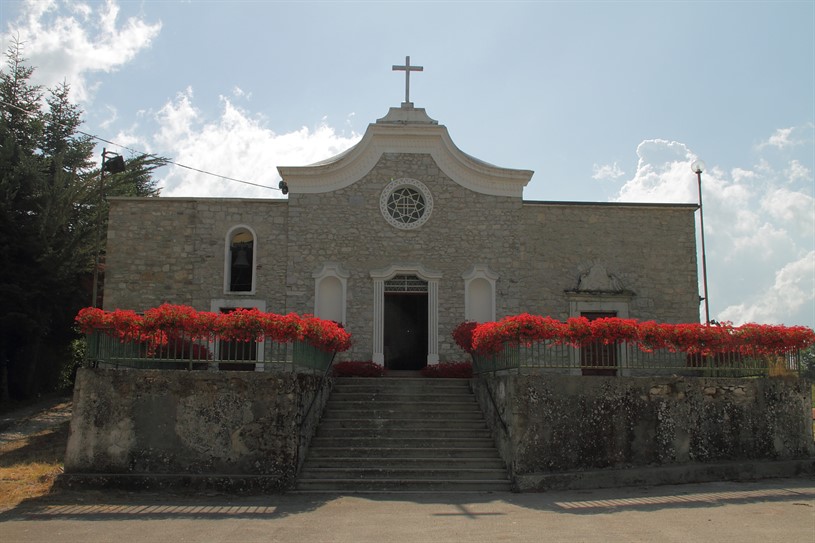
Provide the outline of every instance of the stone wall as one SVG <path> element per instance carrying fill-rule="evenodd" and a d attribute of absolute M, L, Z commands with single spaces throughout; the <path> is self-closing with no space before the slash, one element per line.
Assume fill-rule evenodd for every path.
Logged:
<path fill-rule="evenodd" d="M 105 277 L 104 307 L 109 310 L 120 308 L 140 311 L 166 303 L 190 305 L 199 310 L 211 310 L 212 300 L 227 300 L 227 307 L 253 300 L 262 300 L 267 311 L 285 313 L 285 293 L 287 218 L 286 200 L 257 200 L 162 198 L 111 198 Z M 228 293 L 224 287 L 224 266 L 226 237 L 229 230 L 238 225 L 250 226 L 257 235 L 257 291 L 253 293 Z"/>
<path fill-rule="evenodd" d="M 155 370 L 124 371 L 120 370 L 80 369 L 76 379 L 71 426 L 65 461 L 66 478 L 81 481 L 91 476 L 109 480 L 164 481 L 185 477 L 189 480 L 225 480 L 224 486 L 236 488 L 228 483 L 230 479 L 246 481 L 242 487 L 281 490 L 291 487 L 305 454 L 308 440 L 319 419 L 330 388 L 330 380 L 326 381 L 303 426 L 306 439 L 301 441 L 300 422 L 320 383 L 318 376 L 245 372 L 198 372 Z"/>
<path fill-rule="evenodd" d="M 695 205 L 644 205 L 573 203 L 529 203 L 524 205 L 524 213 L 521 275 L 518 279 L 526 287 L 520 310 L 536 314 L 549 315 L 562 320 L 572 316 L 563 292 L 577 289 L 580 276 L 597 264 L 615 278 L 618 286 L 631 294 L 622 297 L 628 306 L 628 317 L 663 322 L 699 322 L 699 297 L 695 237 Z M 619 299 L 609 292 L 577 293 L 586 306 L 601 310 L 603 301 Z"/>
<path fill-rule="evenodd" d="M 711 379 L 675 376 L 631 378 L 563 376 L 559 375 L 502 375 L 480 377 L 474 381 L 476 394 L 497 439 L 502 456 L 507 463 L 520 490 L 535 490 L 545 474 L 652 466 L 683 466 L 737 461 L 811 459 L 815 455 L 811 419 L 811 391 L 808 381 L 790 378 L 750 379 Z M 501 415 L 508 428 L 508 433 L 502 429 L 497 414 Z M 489 399 L 488 388 L 496 403 Z"/>
<path fill-rule="evenodd" d="M 699 306 L 694 226 L 694 206 L 524 202 L 519 198 L 480 194 L 459 185 L 444 174 L 429 154 L 385 153 L 363 178 L 342 189 L 323 193 L 290 193 L 288 200 L 153 198 L 112 198 L 104 292 L 104 308 L 148 309 L 165 302 L 190 305 L 202 311 L 227 307 L 255 307 L 278 313 L 314 313 L 316 274 L 327 264 L 336 264 L 347 271 L 346 327 L 354 337 L 353 349 L 339 359 L 370 359 L 373 352 L 374 288 L 370 272 L 397 264 L 416 265 L 441 274 L 438 286 L 438 355 L 443 362 L 464 359 L 449 334 L 465 317 L 464 278 L 473 265 L 484 265 L 497 275 L 495 317 L 528 312 L 564 319 L 582 310 L 617 309 L 619 316 L 667 322 L 698 322 Z M 434 210 L 428 221 L 416 230 L 399 230 L 383 219 L 379 203 L 383 188 L 394 178 L 414 178 L 425 184 L 433 194 Z M 257 233 L 256 293 L 225 292 L 224 273 L 226 234 L 236 225 L 246 225 Z M 579 287 L 580 276 L 596 267 L 604 269 L 626 291 L 622 294 L 590 292 L 566 293 Z"/>
<path fill-rule="evenodd" d="M 443 173 L 429 154 L 384 153 L 374 168 L 361 179 L 346 188 L 327 193 L 289 195 L 288 289 L 288 311 L 312 313 L 314 306 L 314 280 L 311 275 L 328 262 L 339 263 L 349 272 L 347 310 L 349 331 L 354 335 L 354 348 L 346 357 L 370 359 L 373 348 L 373 285 L 370 273 L 397 263 L 422 265 L 429 270 L 443 273 L 439 285 L 439 353 L 441 359 L 462 359 L 464 355 L 454 344 L 450 336 L 452 329 L 464 319 L 464 275 L 474 263 L 486 264 L 500 276 L 498 282 L 502 294 L 497 300 L 497 313 L 503 315 L 517 312 L 523 289 L 518 281 L 519 230 L 522 202 L 519 198 L 490 196 L 474 192 L 457 184 Z M 380 195 L 390 180 L 404 177 L 420 180 L 431 191 L 434 202 L 433 213 L 424 225 L 414 230 L 401 230 L 388 225 L 380 210 Z"/>

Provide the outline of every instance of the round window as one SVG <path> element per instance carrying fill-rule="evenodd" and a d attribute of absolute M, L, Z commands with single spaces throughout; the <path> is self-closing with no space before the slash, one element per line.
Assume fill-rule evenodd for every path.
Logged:
<path fill-rule="evenodd" d="M 407 178 L 401 178 L 390 182 L 384 189 L 380 198 L 380 209 L 385 219 L 396 228 L 405 229 L 413 229 L 419 227 L 427 221 L 432 211 L 433 203 L 432 196 L 428 188 L 419 181 Z"/>

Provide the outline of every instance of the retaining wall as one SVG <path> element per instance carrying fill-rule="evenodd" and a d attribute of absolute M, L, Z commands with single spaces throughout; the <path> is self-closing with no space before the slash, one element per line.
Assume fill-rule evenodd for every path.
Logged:
<path fill-rule="evenodd" d="M 298 468 L 304 457 L 308 441 L 318 421 L 332 383 L 328 380 L 320 387 L 320 376 L 283 373 L 170 371 L 166 370 L 113 370 L 84 368 L 78 371 L 74 393 L 74 405 L 65 463 L 65 482 L 138 487 L 189 485 L 225 487 L 234 490 L 250 489 L 285 490 L 293 485 Z M 300 422 L 315 393 L 319 394 L 301 429 Z"/>
<path fill-rule="evenodd" d="M 576 486 L 557 474 L 632 468 L 671 468 L 661 472 L 679 474 L 664 482 L 680 482 L 694 480 L 692 472 L 705 473 L 708 479 L 716 477 L 710 469 L 713 464 L 728 467 L 719 470 L 723 479 L 741 463 L 800 460 L 805 462 L 791 465 L 812 469 L 815 452 L 811 415 L 811 390 L 808 381 L 794 378 L 742 379 L 711 379 L 687 377 L 589 377 L 554 375 L 496 375 L 474 379 L 474 390 L 489 422 L 518 490 L 541 490 L 557 485 Z M 497 414 L 507 423 L 504 431 Z M 492 390 L 493 402 L 486 392 Z"/>

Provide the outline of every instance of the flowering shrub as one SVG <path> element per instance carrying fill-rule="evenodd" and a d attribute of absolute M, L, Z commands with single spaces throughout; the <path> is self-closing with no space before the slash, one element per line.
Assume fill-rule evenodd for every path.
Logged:
<path fill-rule="evenodd" d="M 504 318 L 499 321 L 481 324 L 472 329 L 471 352 L 486 354 L 499 352 L 505 344 L 524 345 L 546 341 L 580 347 L 598 342 L 604 344 L 627 342 L 636 344 L 640 350 L 647 352 L 660 349 L 706 356 L 725 353 L 753 356 L 779 354 L 794 352 L 815 345 L 815 332 L 810 328 L 798 326 L 747 324 L 737 327 L 727 323 L 711 326 L 696 323 L 678 324 L 657 323 L 653 321 L 641 322 L 633 319 L 603 318 L 590 321 L 584 317 L 570 318 L 565 323 L 548 317 L 523 314 Z"/>
<path fill-rule="evenodd" d="M 100 330 L 123 341 L 142 341 L 165 346 L 171 341 L 206 340 L 218 339 L 231 341 L 260 342 L 267 339 L 281 343 L 303 341 L 318 349 L 331 352 L 349 350 L 351 343 L 351 336 L 340 324 L 308 315 L 300 316 L 292 313 L 284 316 L 252 309 L 237 309 L 229 313 L 219 313 L 200 311 L 188 306 L 165 304 L 149 309 L 141 315 L 129 310 L 117 310 L 110 312 L 95 308 L 83 308 L 74 319 L 82 333 L 88 333 Z"/>
<path fill-rule="evenodd" d="M 385 371 L 384 367 L 371 361 L 345 361 L 334 364 L 334 375 L 338 377 L 381 377 Z"/>
<path fill-rule="evenodd" d="M 474 374 L 471 362 L 450 362 L 448 363 L 441 363 L 424 367 L 420 372 L 424 377 L 441 378 L 470 378 Z"/>
<path fill-rule="evenodd" d="M 471 353 L 473 349 L 472 345 L 473 337 L 473 332 L 478 323 L 474 321 L 465 321 L 456 326 L 451 335 L 457 345 L 463 350 L 468 353 Z"/>

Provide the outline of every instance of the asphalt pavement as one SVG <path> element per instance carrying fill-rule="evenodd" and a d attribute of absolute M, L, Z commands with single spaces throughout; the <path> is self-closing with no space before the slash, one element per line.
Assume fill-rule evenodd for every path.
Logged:
<path fill-rule="evenodd" d="M 57 541 L 61 543 L 132 542 L 310 542 L 367 542 L 396 543 L 419 542 L 591 542 L 600 541 L 680 543 L 696 542 L 815 542 L 815 479 L 811 478 L 572 491 L 558 491 L 536 494 L 489 493 L 481 494 L 371 494 L 351 495 L 295 494 L 239 497 L 219 494 L 197 495 L 87 491 L 62 492 L 22 504 L 0 514 L 0 543 L 16 543 Z"/>

